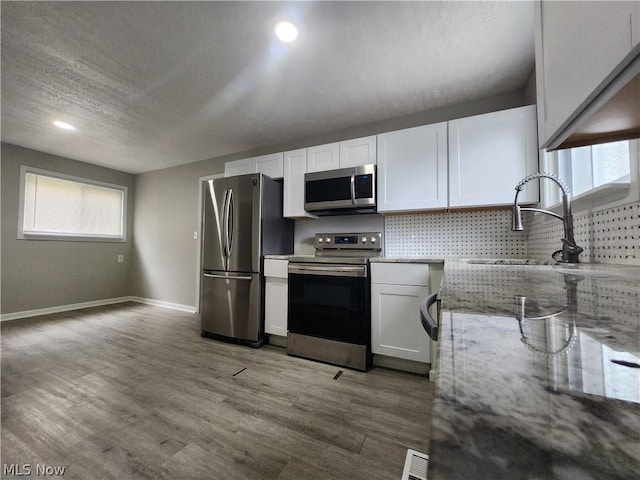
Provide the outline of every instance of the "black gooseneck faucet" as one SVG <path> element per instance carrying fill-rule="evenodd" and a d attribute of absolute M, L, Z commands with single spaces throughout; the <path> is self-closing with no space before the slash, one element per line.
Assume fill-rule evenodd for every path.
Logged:
<path fill-rule="evenodd" d="M 569 190 L 566 184 L 555 175 L 548 173 L 533 173 L 520 181 L 515 188 L 516 192 L 512 212 L 512 231 L 524 231 L 521 212 L 525 211 L 538 212 L 552 216 L 562 221 L 564 226 L 564 238 L 561 239 L 563 245 L 561 249 L 552 254 L 552 258 L 557 261 L 568 263 L 579 263 L 579 254 L 583 252 L 583 248 L 577 245 L 574 238 L 573 227 L 573 219 L 571 211 L 571 202 Z M 562 192 L 563 210 L 564 215 L 561 216 L 553 212 L 537 208 L 521 207 L 517 204 L 518 196 L 524 185 L 533 179 L 547 178 L 556 183 Z"/>

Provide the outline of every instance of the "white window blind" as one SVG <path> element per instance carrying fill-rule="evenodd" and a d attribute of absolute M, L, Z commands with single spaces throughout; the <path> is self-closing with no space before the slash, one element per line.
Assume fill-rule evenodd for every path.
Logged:
<path fill-rule="evenodd" d="M 111 239 L 124 239 L 125 225 L 125 217 L 126 187 L 104 186 L 73 178 L 63 178 L 48 174 L 26 170 L 24 174 L 24 190 L 22 220 L 22 233 L 27 239 L 29 235 L 61 237 L 79 237 Z"/>

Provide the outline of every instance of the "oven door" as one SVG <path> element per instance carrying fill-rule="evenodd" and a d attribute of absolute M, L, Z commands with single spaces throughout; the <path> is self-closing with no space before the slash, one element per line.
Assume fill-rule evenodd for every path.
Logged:
<path fill-rule="evenodd" d="M 293 333 L 367 346 L 370 344 L 370 289 L 367 265 L 315 264 L 295 264 L 289 264 L 289 283 L 288 330 Z"/>

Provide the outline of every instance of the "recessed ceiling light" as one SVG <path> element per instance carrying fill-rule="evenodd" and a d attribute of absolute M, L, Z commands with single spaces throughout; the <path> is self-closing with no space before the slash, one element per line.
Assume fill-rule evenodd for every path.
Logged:
<path fill-rule="evenodd" d="M 74 131 L 72 130 L 76 130 L 77 129 L 73 126 L 65 122 L 59 121 L 53 121 L 54 125 L 62 129 Z"/>
<path fill-rule="evenodd" d="M 298 35 L 297 27 L 293 24 L 286 21 L 284 21 L 277 24 L 275 28 L 276 35 L 281 41 L 286 42 L 291 42 L 295 41 Z"/>

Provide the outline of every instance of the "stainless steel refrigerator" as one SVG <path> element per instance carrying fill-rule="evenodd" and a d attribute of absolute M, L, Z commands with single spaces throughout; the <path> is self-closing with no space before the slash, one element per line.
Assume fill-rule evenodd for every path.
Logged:
<path fill-rule="evenodd" d="M 264 328 L 264 293 L 263 256 L 270 254 L 287 254 L 293 252 L 293 221 L 283 218 L 283 196 L 281 183 L 261 174 L 251 174 L 212 180 L 205 182 L 203 212 L 201 310 L 201 335 L 258 347 L 263 344 Z"/>

